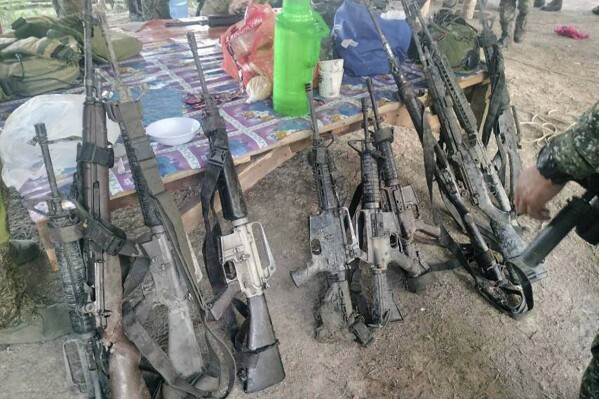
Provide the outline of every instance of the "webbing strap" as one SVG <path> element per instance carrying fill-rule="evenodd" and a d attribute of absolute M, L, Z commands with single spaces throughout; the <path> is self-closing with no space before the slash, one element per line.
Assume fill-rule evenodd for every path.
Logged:
<path fill-rule="evenodd" d="M 506 95 L 507 85 L 503 71 L 503 61 L 499 51 L 494 51 L 493 59 L 488 61 L 490 70 L 493 71 L 491 74 L 492 87 L 488 113 L 485 122 L 483 129 L 483 136 L 487 142 L 496 124 L 502 111 L 504 111 L 507 107 Z"/>
<path fill-rule="evenodd" d="M 92 163 L 110 168 L 114 167 L 114 152 L 112 147 L 102 147 L 97 145 L 90 142 L 85 141 L 78 146 L 77 162 Z"/>
<path fill-rule="evenodd" d="M 461 247 L 453 238 L 449 233 L 442 222 L 434 202 L 434 193 L 433 182 L 436 168 L 437 168 L 435 157 L 435 146 L 438 146 L 438 143 L 433 135 L 429 122 L 429 111 L 425 109 L 422 113 L 422 123 L 423 131 L 421 135 L 423 147 L 425 174 L 433 216 L 433 221 L 440 229 L 439 243 L 453 254 L 459 262 L 473 278 L 478 288 L 479 280 L 469 262 Z M 440 188 L 441 183 L 438 181 Z"/>
<path fill-rule="evenodd" d="M 159 374 L 160 374 L 167 384 L 196 398 L 215 398 L 211 393 L 218 389 L 219 384 L 217 379 L 213 377 L 210 384 L 214 389 L 207 391 L 192 386 L 186 379 L 181 377 L 176 371 L 169 357 L 154 340 L 143 326 L 137 320 L 130 302 L 127 301 L 123 303 L 123 315 L 122 322 L 127 335 Z M 216 384 L 213 383 L 216 379 Z"/>
<path fill-rule="evenodd" d="M 117 227 L 90 214 L 72 195 L 69 199 L 75 206 L 76 211 L 82 223 L 83 227 L 86 231 L 86 236 L 100 249 L 110 255 L 114 256 L 119 255 L 123 255 L 135 257 L 142 255 L 137 244 L 132 241 L 128 240 L 125 232 Z"/>
<path fill-rule="evenodd" d="M 223 369 L 223 364 L 228 367 L 228 386 L 222 397 L 226 397 L 232 391 L 235 381 L 235 362 L 233 356 L 225 344 L 210 328 L 206 321 L 205 310 L 205 302 L 195 281 L 195 274 L 191 268 L 194 263 L 189 241 L 184 229 L 180 213 L 170 194 L 166 192 L 165 187 L 159 172 L 157 162 L 144 128 L 142 124 L 142 110 L 139 101 L 130 101 L 115 104 L 111 106 L 112 113 L 120 123 L 123 135 L 127 136 L 132 146 L 139 164 L 142 176 L 137 177 L 145 180 L 146 184 L 158 211 L 161 222 L 174 250 L 173 256 L 179 260 L 175 264 L 180 276 L 184 278 L 197 304 L 201 321 L 205 329 L 205 334 L 209 357 L 212 361 L 209 364 L 210 371 L 219 376 L 222 383 Z M 155 352 L 159 348 L 155 342 L 148 339 L 147 332 L 138 327 L 135 320 L 128 319 L 130 338 L 148 359 L 152 357 L 163 364 L 167 361 L 172 366 L 170 359 L 165 359 Z M 167 375 L 172 380 L 168 384 L 200 398 L 213 394 L 199 391 L 189 392 L 185 384 L 180 385 L 180 378 L 173 379 L 173 375 Z M 214 341 L 221 350 L 224 360 L 222 364 L 213 347 Z M 171 370 L 165 370 L 168 374 Z"/>
<path fill-rule="evenodd" d="M 205 236 L 202 249 L 204 261 L 209 281 L 216 295 L 224 291 L 227 287 L 227 281 L 220 260 L 219 247 L 219 237 L 223 234 L 214 207 L 214 200 L 223 172 L 223 164 L 228 151 L 228 138 L 224 137 L 214 137 L 220 134 L 226 134 L 226 129 L 219 129 L 214 132 L 205 132 L 208 136 L 212 133 L 211 142 L 211 154 L 204 175 L 200 194 L 203 216 L 205 227 Z M 229 305 L 223 316 L 224 320 L 230 336 L 234 341 L 237 328 L 237 322 L 232 308 Z"/>

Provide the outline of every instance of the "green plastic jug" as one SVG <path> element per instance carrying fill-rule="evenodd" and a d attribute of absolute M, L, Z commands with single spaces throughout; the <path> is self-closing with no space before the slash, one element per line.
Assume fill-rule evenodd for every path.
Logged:
<path fill-rule="evenodd" d="M 284 0 L 282 10 L 276 18 L 274 45 L 274 66 L 273 103 L 275 112 L 289 116 L 301 116 L 307 114 L 309 110 L 305 90 L 305 83 L 312 82 L 314 69 L 318 62 L 322 39 L 329 35 L 330 31 L 320 15 L 312 9 L 310 0 Z"/>

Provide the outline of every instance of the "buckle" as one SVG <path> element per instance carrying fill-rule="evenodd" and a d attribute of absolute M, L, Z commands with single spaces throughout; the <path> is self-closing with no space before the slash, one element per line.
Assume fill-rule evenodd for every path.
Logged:
<path fill-rule="evenodd" d="M 211 164 L 222 167 L 224 164 L 226 157 L 230 150 L 218 147 L 216 147 L 211 149 L 210 155 L 208 161 L 209 164 Z"/>

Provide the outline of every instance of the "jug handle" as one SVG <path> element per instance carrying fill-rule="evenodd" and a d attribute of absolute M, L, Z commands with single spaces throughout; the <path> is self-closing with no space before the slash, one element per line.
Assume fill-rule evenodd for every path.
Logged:
<path fill-rule="evenodd" d="M 330 30 L 328 26 L 320 14 L 314 11 L 315 23 L 315 31 L 314 35 L 317 40 L 313 40 L 311 45 L 308 49 L 309 53 L 314 55 L 313 59 L 309 61 L 307 67 L 312 68 L 316 67 L 318 63 L 320 55 L 316 50 L 320 47 L 321 42 L 323 38 L 330 34 Z"/>

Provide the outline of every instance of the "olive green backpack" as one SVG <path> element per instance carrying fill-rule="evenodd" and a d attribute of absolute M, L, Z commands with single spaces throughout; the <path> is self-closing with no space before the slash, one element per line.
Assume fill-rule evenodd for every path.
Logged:
<path fill-rule="evenodd" d="M 439 49 L 447 56 L 449 62 L 454 70 L 459 71 L 467 71 L 475 69 L 480 64 L 480 53 L 478 39 L 478 32 L 474 27 L 467 23 L 464 18 L 446 9 L 441 9 L 434 17 L 429 25 L 429 29 L 433 38 L 437 41 Z"/>

